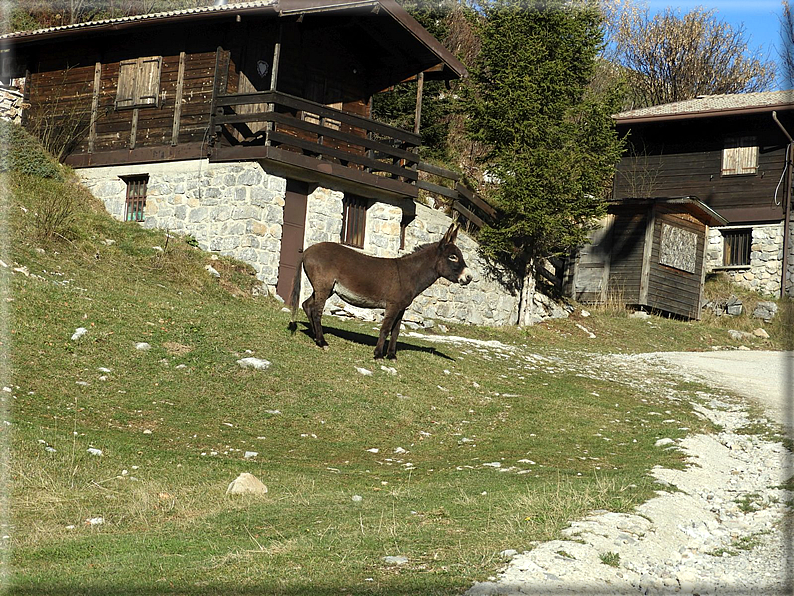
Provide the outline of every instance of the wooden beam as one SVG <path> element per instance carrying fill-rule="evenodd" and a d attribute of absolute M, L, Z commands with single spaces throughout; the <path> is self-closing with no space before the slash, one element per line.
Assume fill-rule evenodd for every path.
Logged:
<path fill-rule="evenodd" d="M 415 111 L 414 134 L 419 134 L 421 125 L 422 104 L 423 98 L 424 72 L 420 72 L 417 77 L 416 106 Z"/>
<path fill-rule="evenodd" d="M 139 116 L 140 109 L 136 107 L 133 110 L 132 115 L 132 119 L 130 137 L 129 149 L 135 149 L 136 143 L 137 132 Z"/>
<path fill-rule="evenodd" d="M 183 96 L 184 79 L 185 69 L 186 55 L 184 51 L 180 52 L 176 91 L 173 123 L 171 145 L 175 146 L 178 144 Z"/>
<path fill-rule="evenodd" d="M 98 109 L 101 79 L 101 75 L 102 65 L 100 60 L 95 63 L 95 70 L 94 75 L 91 112 L 88 145 L 88 152 L 93 154 L 94 150 L 96 137 L 96 127 L 98 115 Z"/>

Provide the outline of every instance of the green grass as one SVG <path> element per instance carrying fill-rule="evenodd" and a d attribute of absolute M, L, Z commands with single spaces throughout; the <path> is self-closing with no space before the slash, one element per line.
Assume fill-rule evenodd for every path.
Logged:
<path fill-rule="evenodd" d="M 213 260 L 183 239 L 113 221 L 87 195 L 75 201 L 75 212 L 53 236 L 38 234 L 36 201 L 24 176 L 12 173 L 1 180 L 14 191 L 6 205 L 11 243 L 0 282 L 10 285 L 10 318 L 0 363 L 14 365 L 3 403 L 10 436 L 10 558 L 4 565 L 11 595 L 268 594 L 457 594 L 502 566 L 502 549 L 530 550 L 533 541 L 556 538 L 568 522 L 598 508 L 624 512 L 655 494 L 650 467 L 682 465 L 680 452 L 654 448 L 655 440 L 705 428 L 687 405 L 694 388 L 673 383 L 643 386 L 598 371 L 597 353 L 708 348 L 720 328 L 659 318 L 644 322 L 605 312 L 520 330 L 451 326 L 449 333 L 518 345 L 512 353 L 403 337 L 392 376 L 370 357 L 377 333 L 371 324 L 325 318 L 330 350 L 321 352 L 301 329 L 293 336 L 287 330 L 288 315 L 274 299 L 251 298 L 252 270 L 226 259 Z M 254 474 L 270 488 L 265 497 L 228 497 L 225 487 L 243 471 Z M 235 361 L 250 354 L 273 362 L 267 371 L 242 370 Z M 386 555 L 405 555 L 406 565 L 386 564 Z M 203 271 L 209 262 L 222 274 L 220 282 Z M 600 337 L 590 341 L 575 324 L 584 324 Z M 69 339 L 78 326 L 89 330 L 79 341 Z M 134 349 L 143 340 L 153 346 L 148 352 Z M 370 377 L 357 373 L 356 366 L 374 371 Z M 103 450 L 101 458 L 88 453 L 89 447 Z M 102 516 L 101 526 L 85 523 Z M 28 275 L 10 269 L 25 266 Z"/>

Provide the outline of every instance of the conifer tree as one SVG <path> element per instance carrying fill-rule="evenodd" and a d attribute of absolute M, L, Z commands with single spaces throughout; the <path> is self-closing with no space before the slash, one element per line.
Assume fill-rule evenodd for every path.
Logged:
<path fill-rule="evenodd" d="M 529 323 L 534 289 L 534 265 L 538 259 L 582 244 L 594 220 L 604 213 L 604 201 L 622 145 L 611 122 L 611 114 L 618 111 L 619 97 L 616 89 L 597 95 L 588 88 L 603 39 L 601 14 L 596 3 L 559 0 L 491 0 L 481 5 L 482 17 L 478 27 L 482 46 L 476 63 L 470 67 L 470 85 L 465 99 L 471 137 L 489 148 L 485 160 L 495 181 L 488 196 L 504 215 L 498 223 L 482 229 L 479 238 L 483 254 L 511 268 L 523 280 L 522 301 L 519 323 Z"/>

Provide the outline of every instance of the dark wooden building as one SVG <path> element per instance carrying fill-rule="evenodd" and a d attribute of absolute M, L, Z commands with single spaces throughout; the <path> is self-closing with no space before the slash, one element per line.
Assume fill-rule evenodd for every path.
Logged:
<path fill-rule="evenodd" d="M 724 224 L 725 220 L 698 200 L 686 197 L 670 199 L 630 199 L 611 202 L 603 226 L 592 235 L 592 242 L 584 246 L 570 262 L 564 282 L 567 293 L 579 301 L 593 303 L 615 302 L 695 319 L 700 318 L 701 300 L 704 272 L 704 255 L 707 226 Z"/>
<path fill-rule="evenodd" d="M 212 160 L 262 159 L 376 188 L 402 196 L 416 196 L 418 134 L 377 123 L 370 118 L 372 95 L 411 77 L 458 78 L 466 69 L 393 0 L 263 0 L 96 22 L 3 36 L 3 44 L 13 48 L 12 70 L 26 78 L 27 126 L 58 130 L 73 137 L 65 161 L 77 167 L 208 157 Z"/>
<path fill-rule="evenodd" d="M 612 196 L 617 200 L 659 197 L 694 197 L 726 219 L 724 224 L 711 231 L 705 256 L 708 271 L 725 271 L 736 280 L 767 294 L 779 293 L 785 284 L 791 293 L 791 171 L 785 165 L 791 158 L 791 146 L 794 133 L 794 97 L 791 90 L 761 93 L 711 96 L 621 113 L 615 116 L 617 130 L 628 138 L 628 150 L 619 164 Z"/>

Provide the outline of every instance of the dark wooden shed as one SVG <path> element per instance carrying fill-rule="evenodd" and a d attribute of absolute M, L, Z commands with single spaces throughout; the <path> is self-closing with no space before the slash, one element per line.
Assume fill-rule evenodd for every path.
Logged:
<path fill-rule="evenodd" d="M 705 275 L 704 256 L 707 227 L 724 224 L 725 219 L 695 197 L 678 198 L 626 199 L 611 202 L 603 226 L 591 234 L 591 243 L 581 248 L 568 264 L 564 284 L 566 294 L 584 303 L 602 303 L 612 300 L 628 305 L 642 307 L 692 319 L 700 318 L 702 288 Z"/>

